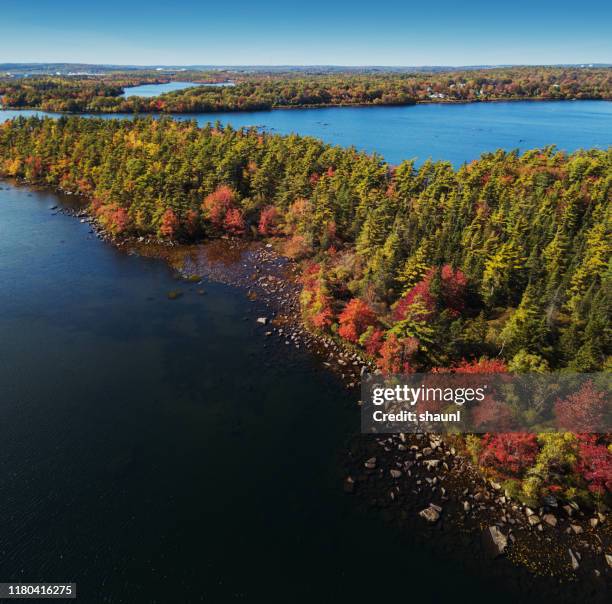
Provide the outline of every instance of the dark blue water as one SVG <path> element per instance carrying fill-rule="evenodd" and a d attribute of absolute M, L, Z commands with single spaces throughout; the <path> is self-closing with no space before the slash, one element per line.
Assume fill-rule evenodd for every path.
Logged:
<path fill-rule="evenodd" d="M 561 101 L 531 102 L 512 102 L 459 104 L 433 104 L 402 107 L 379 107 L 276 110 L 263 112 L 175 115 L 176 119 L 195 119 L 201 124 L 217 120 L 237 126 L 257 126 L 282 134 L 295 133 L 314 136 L 332 143 L 378 153 L 391 163 L 413 158 L 420 164 L 428 158 L 436 160 L 449 160 L 456 166 L 499 148 L 524 150 L 552 145 L 567 151 L 583 148 L 606 148 L 612 144 L 612 101 Z M 19 114 L 30 114 L 34 112 L 0 111 L 0 120 Z"/>
<path fill-rule="evenodd" d="M 409 590 L 421 602 L 451 601 L 462 593 L 473 602 L 488 602 L 491 588 L 484 578 L 462 573 L 462 557 L 447 562 L 416 546 L 409 535 L 397 533 L 377 512 L 366 515 L 342 489 L 341 467 L 348 437 L 360 429 L 355 397 L 305 353 L 271 342 L 256 327 L 257 312 L 241 290 L 206 282 L 206 296 L 196 294 L 197 285 L 179 281 L 164 262 L 125 254 L 93 237 L 88 225 L 50 210 L 61 201 L 57 196 L 0 183 L 0 381 L 0 422 L 2 449 L 0 460 L 0 580 L 77 581 L 80 603 L 292 602 L 399 601 Z M 179 289 L 185 295 L 170 301 L 166 292 Z"/>
<path fill-rule="evenodd" d="M 180 82 L 175 81 L 161 84 L 148 84 L 130 87 L 125 88 L 124 92 L 121 96 L 125 98 L 128 98 L 132 96 L 138 96 L 148 98 L 157 96 L 169 92 L 186 89 L 187 88 L 202 86 L 224 86 L 233 85 L 230 83 L 208 83 Z"/>

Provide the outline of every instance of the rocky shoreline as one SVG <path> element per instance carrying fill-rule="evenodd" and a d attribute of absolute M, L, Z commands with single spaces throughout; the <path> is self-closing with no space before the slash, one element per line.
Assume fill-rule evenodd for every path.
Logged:
<path fill-rule="evenodd" d="M 532 509 L 510 499 L 499 484 L 487 479 L 473 467 L 458 445 L 434 435 L 356 435 L 350 444 L 345 463 L 344 491 L 369 509 L 375 509 L 400 530 L 454 557 L 459 556 L 476 572 L 485 571 L 524 592 L 546 593 L 561 603 L 582 600 L 608 602 L 612 593 L 612 512 L 580 509 L 575 503 L 568 504 L 550 497 L 542 507 Z M 329 336 L 310 332 L 301 321 L 299 298 L 298 265 L 277 252 L 272 244 L 232 239 L 222 239 L 195 245 L 180 245 L 141 238 L 116 238 L 102 230 L 81 204 L 56 206 L 51 211 L 73 216 L 91 227 L 90 233 L 128 253 L 163 259 L 185 280 L 201 287 L 208 279 L 243 289 L 257 307 L 256 330 L 279 345 L 308 350 L 319 359 L 325 369 L 337 373 L 345 385 L 357 394 L 360 376 L 373 368 L 370 363 Z"/>
<path fill-rule="evenodd" d="M 547 593 L 558 590 L 557 601 L 576 601 L 574 590 L 591 589 L 591 601 L 606 601 L 612 574 L 612 514 L 583 510 L 575 503 L 565 504 L 550 496 L 543 507 L 533 509 L 510 499 L 499 484 L 486 478 L 476 470 L 458 445 L 434 435 L 387 435 L 383 436 L 357 435 L 350 447 L 345 465 L 344 490 L 369 507 L 384 511 L 385 515 L 414 533 L 457 536 L 461 534 L 476 565 L 475 570 L 494 569 L 513 582 L 516 569 L 521 569 L 521 588 L 540 590 L 543 582 Z M 326 369 L 334 371 L 357 396 L 361 373 L 375 369 L 369 363 L 328 336 L 309 332 L 300 319 L 298 266 L 276 252 L 272 244 L 225 239 L 194 246 L 133 248 L 133 252 L 165 258 L 185 279 L 211 279 L 241 288 L 258 307 L 256 325 L 262 336 L 276 339 L 278 344 L 307 350 L 315 355 Z M 456 543 L 453 548 L 458 554 L 462 548 Z"/>
<path fill-rule="evenodd" d="M 457 554 L 471 561 L 474 568 L 520 584 L 521 590 L 555 592 L 555 601 L 575 602 L 583 598 L 586 590 L 591 592 L 590 601 L 609 601 L 612 572 L 612 514 L 580 509 L 576 504 L 568 505 L 550 496 L 542 507 L 533 509 L 510 499 L 501 486 L 475 470 L 461 450 L 452 440 L 433 435 L 407 435 L 399 434 L 353 439 L 345 466 L 345 491 L 359 498 L 363 505 L 379 510 L 392 522 L 412 534 L 431 535 Z"/>

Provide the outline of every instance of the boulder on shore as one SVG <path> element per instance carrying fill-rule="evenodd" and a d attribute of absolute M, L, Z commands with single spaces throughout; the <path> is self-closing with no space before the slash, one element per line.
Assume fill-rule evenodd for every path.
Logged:
<path fill-rule="evenodd" d="M 419 512 L 419 515 L 423 518 L 428 522 L 433 524 L 439 520 L 441 514 L 437 510 L 432 507 L 428 507 Z"/>
<path fill-rule="evenodd" d="M 572 570 L 576 571 L 579 567 L 579 562 L 576 556 L 572 550 L 568 548 L 568 551 L 572 568 Z"/>
<path fill-rule="evenodd" d="M 545 514 L 543 517 L 544 522 L 553 527 L 557 526 L 557 518 L 552 514 Z"/>
<path fill-rule="evenodd" d="M 508 539 L 497 526 L 493 525 L 487 528 L 483 533 L 482 540 L 485 551 L 490 558 L 494 559 L 504 554 L 508 544 Z"/>

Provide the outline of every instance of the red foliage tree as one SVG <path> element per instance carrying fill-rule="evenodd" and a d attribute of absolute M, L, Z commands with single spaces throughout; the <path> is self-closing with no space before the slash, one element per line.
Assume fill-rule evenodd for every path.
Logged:
<path fill-rule="evenodd" d="M 192 238 L 196 236 L 200 228 L 198 211 L 191 209 L 186 213 L 186 222 L 185 227 L 188 235 Z"/>
<path fill-rule="evenodd" d="M 398 339 L 395 334 L 389 334 L 379 350 L 380 357 L 377 361 L 377 365 L 383 374 L 413 373 L 415 371 L 410 364 L 410 358 L 418 348 L 419 343 L 416 338 L 408 338 Z"/>
<path fill-rule="evenodd" d="M 439 295 L 439 301 L 442 307 L 449 310 L 453 316 L 457 316 L 463 311 L 465 304 L 465 295 L 467 283 L 467 279 L 460 269 L 454 269 L 447 264 L 440 269 L 440 291 L 435 295 L 432 289 L 432 284 L 437 268 L 430 269 L 422 280 L 412 287 L 399 301 L 394 308 L 393 317 L 396 321 L 405 319 L 409 310 L 419 297 L 426 310 L 419 318 L 424 321 L 431 318 L 436 308 L 436 296 Z"/>
<path fill-rule="evenodd" d="M 231 208 L 227 210 L 225 218 L 223 224 L 224 229 L 230 233 L 234 235 L 242 235 L 245 231 L 245 222 L 242 214 L 240 210 L 236 208 Z"/>
<path fill-rule="evenodd" d="M 128 212 L 125 208 L 112 204 L 104 204 L 101 200 L 95 199 L 92 203 L 92 208 L 95 215 L 99 218 L 101 223 L 114 235 L 119 235 L 124 233 L 130 228 L 131 222 Z"/>
<path fill-rule="evenodd" d="M 409 290 L 397 303 L 393 311 L 393 320 L 400 321 L 406 318 L 409 310 L 414 304 L 417 299 L 420 299 L 426 311 L 416 318 L 424 320 L 430 319 L 435 308 L 435 300 L 431 294 L 430 287 L 431 276 L 427 276 Z"/>
<path fill-rule="evenodd" d="M 166 237 L 172 239 L 176 234 L 180 225 L 179 220 L 174 211 L 170 208 L 165 210 L 165 211 L 160 222 L 159 232 L 161 236 Z"/>
<path fill-rule="evenodd" d="M 266 236 L 273 235 L 276 231 L 276 229 L 280 220 L 280 214 L 278 210 L 275 206 L 270 205 L 264 208 L 261 212 L 258 227 L 258 231 L 261 235 Z"/>
<path fill-rule="evenodd" d="M 456 317 L 464 310 L 465 304 L 465 296 L 467 284 L 467 279 L 464 273 L 459 269 L 454 270 L 450 265 L 446 264 L 441 268 L 441 284 L 444 306 L 450 310 Z"/>
<path fill-rule="evenodd" d="M 380 329 L 373 329 L 367 337 L 363 343 L 364 347 L 366 351 L 369 355 L 376 356 L 379 352 L 384 342 L 384 332 Z"/>
<path fill-rule="evenodd" d="M 110 212 L 109 216 L 111 228 L 115 234 L 119 234 L 123 233 L 128 230 L 130 224 L 130 220 L 128 212 L 125 208 L 121 207 L 116 207 Z"/>
<path fill-rule="evenodd" d="M 491 435 L 487 433 L 482 440 L 482 449 L 479 461 L 485 467 L 492 467 L 503 472 L 510 472 L 516 475 L 520 475 L 525 470 L 534 464 L 539 451 L 536 435 L 523 433 L 503 433 Z"/>
<path fill-rule="evenodd" d="M 555 404 L 555 412 L 559 427 L 565 430 L 580 433 L 599 432 L 606 423 L 606 416 L 607 398 L 605 393 L 596 389 L 592 380 L 587 380 L 578 391 L 564 399 L 558 399 Z"/>
<path fill-rule="evenodd" d="M 331 325 L 333 318 L 333 312 L 330 305 L 330 300 L 327 299 L 323 301 L 323 308 L 318 312 L 311 317 L 311 322 L 314 327 L 318 329 L 324 329 L 330 325 Z"/>
<path fill-rule="evenodd" d="M 470 374 L 508 373 L 508 368 L 504 360 L 498 359 L 490 359 L 483 357 L 478 360 L 468 361 L 464 359 L 452 369 L 455 373 Z"/>
<path fill-rule="evenodd" d="M 339 322 L 339 328 L 338 332 L 341 337 L 351 342 L 358 342 L 360 336 L 367 328 L 376 324 L 376 315 L 369 305 L 360 299 L 354 297 L 346 306 L 338 318 Z"/>
<path fill-rule="evenodd" d="M 227 214 L 228 210 L 232 208 L 235 200 L 235 195 L 232 189 L 226 185 L 221 185 L 212 193 L 207 196 L 203 201 L 202 208 L 206 217 L 216 227 L 222 227 Z"/>
<path fill-rule="evenodd" d="M 596 444 L 594 439 L 583 439 L 579 444 L 579 450 L 580 456 L 577 465 L 577 470 L 587 482 L 589 490 L 594 493 L 603 494 L 607 491 L 612 492 L 612 454 L 605 445 Z"/>

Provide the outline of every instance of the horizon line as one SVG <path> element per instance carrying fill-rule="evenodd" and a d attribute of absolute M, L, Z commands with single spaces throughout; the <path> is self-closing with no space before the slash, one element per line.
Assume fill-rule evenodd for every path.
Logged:
<path fill-rule="evenodd" d="M 330 63 L 259 63 L 255 64 L 239 63 L 214 63 L 209 64 L 203 63 L 182 64 L 144 63 L 98 63 L 73 61 L 59 61 L 9 61 L 1 62 L 0 66 L 12 65 L 17 66 L 70 65 L 101 67 L 150 68 L 165 68 L 169 69 L 182 68 L 311 68 L 348 68 L 352 69 L 367 68 L 393 69 L 430 68 L 491 68 L 514 67 L 612 67 L 612 63 L 588 61 L 553 63 L 515 63 L 475 64 L 422 64 L 407 65 L 357 64 L 353 65 Z"/>

